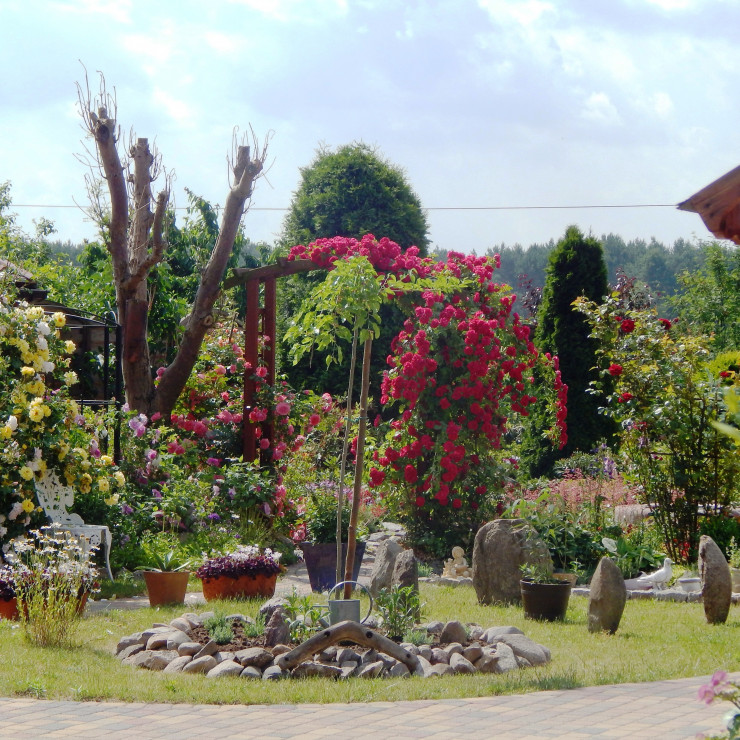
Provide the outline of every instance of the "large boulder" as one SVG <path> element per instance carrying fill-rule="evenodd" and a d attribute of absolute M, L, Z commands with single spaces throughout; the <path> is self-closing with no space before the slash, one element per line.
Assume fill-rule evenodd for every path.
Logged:
<path fill-rule="evenodd" d="M 711 624 L 724 623 L 728 616 L 732 598 L 732 585 L 730 568 L 722 552 L 710 536 L 702 535 L 699 542 L 698 561 L 698 566 L 702 589 L 702 596 L 706 619 Z"/>
<path fill-rule="evenodd" d="M 602 557 L 591 580 L 588 610 L 588 628 L 590 632 L 604 631 L 614 634 L 618 628 L 625 606 L 627 595 L 625 582 L 620 570 L 614 561 L 609 557 Z"/>
<path fill-rule="evenodd" d="M 369 584 L 369 590 L 373 596 L 377 596 L 381 589 L 390 589 L 392 582 L 393 575 L 396 559 L 403 550 L 403 548 L 396 540 L 388 539 L 381 543 L 377 550 Z"/>
<path fill-rule="evenodd" d="M 476 534 L 473 553 L 473 583 L 479 602 L 483 604 L 502 603 L 521 603 L 520 585 L 521 573 L 520 566 L 524 564 L 541 565 L 552 573 L 553 566 L 549 550 L 533 528 L 521 519 L 498 519 L 482 526 Z"/>

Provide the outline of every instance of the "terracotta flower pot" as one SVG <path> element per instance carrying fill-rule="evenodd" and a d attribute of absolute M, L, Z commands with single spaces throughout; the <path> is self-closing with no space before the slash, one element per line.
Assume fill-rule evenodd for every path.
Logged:
<path fill-rule="evenodd" d="M 8 600 L 0 599 L 0 617 L 9 620 L 14 620 L 18 618 L 19 613 L 18 608 L 17 600 L 15 597 Z"/>
<path fill-rule="evenodd" d="M 176 571 L 172 572 L 154 571 L 143 571 L 149 597 L 150 606 L 159 606 L 167 604 L 183 604 L 185 597 L 190 571 Z"/>
<path fill-rule="evenodd" d="M 566 581 L 559 583 L 537 583 L 521 579 L 520 586 L 525 618 L 552 621 L 563 620 L 567 610 L 571 589 L 571 585 Z"/>
<path fill-rule="evenodd" d="M 246 575 L 235 578 L 227 576 L 219 576 L 215 578 L 208 578 L 202 579 L 202 591 L 207 602 L 215 599 L 263 597 L 268 598 L 274 595 L 278 573 L 268 575 L 266 574 Z"/>

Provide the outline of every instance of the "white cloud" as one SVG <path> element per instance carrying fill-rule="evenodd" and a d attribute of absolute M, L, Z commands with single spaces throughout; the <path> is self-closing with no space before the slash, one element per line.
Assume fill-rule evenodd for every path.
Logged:
<path fill-rule="evenodd" d="M 647 0 L 649 4 L 655 5 L 664 10 L 670 11 L 675 10 L 685 10 L 695 5 L 694 0 Z"/>
<path fill-rule="evenodd" d="M 50 6 L 62 12 L 75 13 L 88 16 L 96 14 L 107 16 L 118 23 L 131 24 L 132 0 L 68 0 L 67 2 L 53 3 Z"/>
<path fill-rule="evenodd" d="M 608 95 L 602 92 L 598 92 L 590 95 L 585 102 L 580 116 L 595 123 L 605 124 L 610 126 L 619 125 L 621 121 L 619 114 L 616 108 L 609 99 Z"/>
<path fill-rule="evenodd" d="M 185 127 L 191 127 L 194 123 L 196 111 L 193 107 L 184 101 L 177 98 L 168 91 L 158 87 L 155 87 L 152 93 L 153 102 L 169 116 L 181 125 Z"/>
<path fill-rule="evenodd" d="M 658 92 L 653 95 L 652 100 L 653 109 L 658 116 L 663 117 L 668 117 L 673 112 L 674 108 L 673 102 L 670 95 L 664 92 Z"/>
<path fill-rule="evenodd" d="M 225 56 L 233 56 L 244 50 L 246 46 L 244 38 L 234 33 L 227 33 L 216 31 L 207 31 L 204 35 L 204 39 L 207 45 L 219 54 Z"/>
<path fill-rule="evenodd" d="M 508 20 L 513 21 L 523 26 L 528 26 L 539 20 L 544 14 L 554 12 L 555 8 L 552 3 L 541 0 L 479 0 L 478 5 L 488 12 L 493 20 L 500 22 Z"/>
<path fill-rule="evenodd" d="M 348 8 L 348 0 L 229 0 L 233 3 L 243 5 L 268 17 L 283 23 L 296 22 L 311 24 L 319 24 L 329 19 L 347 16 Z"/>

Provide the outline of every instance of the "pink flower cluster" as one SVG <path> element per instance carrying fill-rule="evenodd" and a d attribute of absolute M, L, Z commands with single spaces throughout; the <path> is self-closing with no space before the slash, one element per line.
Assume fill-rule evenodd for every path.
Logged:
<path fill-rule="evenodd" d="M 348 237 L 339 237 L 319 239 L 307 246 L 301 245 L 294 246 L 289 253 L 288 260 L 305 259 L 313 261 L 317 266 L 331 269 L 331 265 L 338 259 L 345 259 L 357 255 L 366 256 L 372 265 L 380 272 L 401 275 L 414 270 L 420 274 L 429 274 L 433 261 L 419 257 L 419 249 L 413 246 L 404 251 L 396 243 L 385 237 L 378 240 L 371 234 L 367 234 L 359 240 Z"/>

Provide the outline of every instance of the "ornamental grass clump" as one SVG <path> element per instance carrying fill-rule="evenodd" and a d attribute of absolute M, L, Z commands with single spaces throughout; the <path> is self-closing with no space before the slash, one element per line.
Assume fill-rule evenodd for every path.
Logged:
<path fill-rule="evenodd" d="M 252 576 L 263 575 L 270 576 L 280 572 L 279 561 L 282 553 L 275 552 L 269 548 L 262 550 L 256 545 L 241 545 L 232 553 L 207 559 L 196 571 L 196 576 L 202 580 L 214 579 L 221 577 L 238 578 L 244 576 Z"/>
<path fill-rule="evenodd" d="M 15 539 L 6 553 L 13 575 L 21 623 L 26 637 L 32 644 L 42 647 L 56 647 L 70 644 L 78 623 L 83 599 L 96 588 L 97 572 L 92 563 L 94 547 L 87 548 L 69 532 L 53 533 L 48 529 L 30 531 L 29 537 Z"/>

